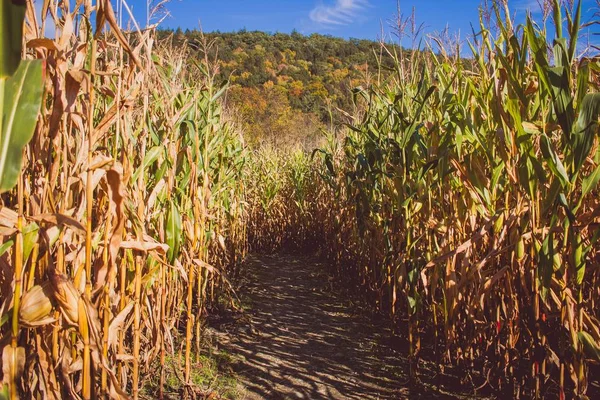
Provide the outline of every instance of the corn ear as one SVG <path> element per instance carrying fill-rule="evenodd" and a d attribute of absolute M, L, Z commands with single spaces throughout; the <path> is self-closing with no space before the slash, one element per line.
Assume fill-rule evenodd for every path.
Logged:
<path fill-rule="evenodd" d="M 50 282 L 48 281 L 40 285 L 36 285 L 34 286 L 22 296 L 19 311 L 19 320 L 22 325 L 29 327 L 34 327 L 46 325 L 54 322 L 55 320 L 52 315 L 53 305 L 51 300 L 52 294 L 52 288 Z"/>

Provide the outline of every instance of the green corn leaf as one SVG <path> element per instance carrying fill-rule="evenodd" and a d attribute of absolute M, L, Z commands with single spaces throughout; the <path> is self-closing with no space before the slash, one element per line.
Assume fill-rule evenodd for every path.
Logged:
<path fill-rule="evenodd" d="M 593 359 L 600 362 L 600 347 L 594 338 L 588 333 L 584 331 L 580 331 L 577 335 L 580 343 L 582 344 L 584 352 L 588 358 Z"/>
<path fill-rule="evenodd" d="M 554 271 L 554 241 L 553 239 L 554 233 L 550 232 L 544 241 L 540 252 L 537 272 L 539 285 L 540 285 L 540 293 L 543 299 L 545 300 L 550 288 L 550 284 L 552 281 L 552 274 Z"/>
<path fill-rule="evenodd" d="M 499 7 L 499 3 L 497 2 L 492 2 L 494 12 L 496 20 L 501 31 L 502 35 L 503 38 L 508 39 L 510 36 L 509 32 L 505 23 L 505 19 L 502 15 Z"/>
<path fill-rule="evenodd" d="M 0 256 L 2 256 L 8 249 L 14 245 L 14 239 L 13 241 L 12 239 L 5 242 L 1 245 L 0 246 Z"/>
<path fill-rule="evenodd" d="M 569 34 L 570 34 L 569 52 L 568 56 L 571 63 L 574 59 L 578 40 L 579 36 L 579 32 L 581 25 L 581 0 L 579 0 L 576 8 L 574 21 L 572 21 Z"/>
<path fill-rule="evenodd" d="M 590 93 L 585 96 L 581 105 L 579 115 L 575 125 L 575 129 L 572 135 L 572 148 L 575 173 L 582 167 L 591 150 L 592 149 L 598 125 L 597 119 L 600 114 L 600 93 Z"/>
<path fill-rule="evenodd" d="M 413 314 L 416 312 L 417 306 L 417 301 L 416 297 L 408 296 L 407 297 L 408 302 L 409 306 L 410 313 Z"/>
<path fill-rule="evenodd" d="M 577 82 L 576 103 L 580 109 L 584 98 L 587 95 L 590 81 L 591 62 L 585 60 L 580 63 L 577 73 Z"/>
<path fill-rule="evenodd" d="M 225 81 L 222 85 L 218 92 L 211 98 L 211 102 L 213 102 L 220 98 L 225 92 L 228 89 L 229 85 L 229 81 Z"/>
<path fill-rule="evenodd" d="M 36 223 L 32 223 L 28 225 L 23 229 L 23 259 L 26 263 L 33 250 L 34 246 L 38 241 L 39 235 L 39 227 Z"/>
<path fill-rule="evenodd" d="M 562 188 L 561 184 L 559 180 L 553 179 L 550 184 L 550 186 L 544 199 L 543 200 L 543 208 L 544 212 L 547 212 L 555 207 L 557 198 L 560 196 Z"/>
<path fill-rule="evenodd" d="M 179 251 L 181 243 L 182 229 L 182 221 L 181 216 L 175 202 L 171 201 L 169 213 L 167 221 L 166 242 L 169 248 L 167 255 L 169 262 L 173 264 L 179 255 Z"/>
<path fill-rule="evenodd" d="M 562 206 L 571 224 L 574 224 L 576 220 L 572 207 L 570 206 L 564 193 L 559 193 L 556 199 L 559 205 Z"/>
<path fill-rule="evenodd" d="M 553 3 L 553 17 L 555 24 L 556 39 L 557 38 L 561 38 L 563 37 L 562 26 L 562 20 L 561 5 L 559 0 L 554 0 Z"/>
<path fill-rule="evenodd" d="M 558 121 L 562 129 L 565 136 L 569 137 L 572 130 L 574 119 L 573 97 L 571 96 L 568 72 L 568 67 L 562 66 L 548 68 L 548 75 L 553 102 Z"/>
<path fill-rule="evenodd" d="M 519 178 L 519 182 L 521 186 L 530 197 L 534 198 L 536 190 L 536 182 L 533 175 L 533 168 L 530 161 L 529 157 L 525 156 L 519 160 L 517 168 Z"/>
<path fill-rule="evenodd" d="M 4 192 L 14 187 L 21 169 L 23 147 L 30 141 L 33 135 L 37 121 L 42 99 L 43 88 L 42 79 L 42 61 L 22 61 L 14 75 L 6 80 L 0 80 L 0 85 L 4 85 L 4 90 L 0 90 L 0 95 L 4 92 L 2 112 L 3 114 L 2 129 L 0 133 L 0 192 Z"/>
<path fill-rule="evenodd" d="M 583 198 L 589 194 L 597 185 L 599 180 L 600 180 L 600 166 L 598 166 L 591 174 L 583 179 L 582 184 L 582 198 Z"/>
<path fill-rule="evenodd" d="M 573 267 L 576 273 L 576 280 L 578 285 L 582 284 L 585 275 L 586 265 L 586 254 L 583 241 L 580 233 L 576 233 L 571 236 L 572 262 Z"/>
<path fill-rule="evenodd" d="M 571 62 L 568 57 L 568 47 L 566 38 L 561 38 L 554 40 L 553 46 L 554 62 L 557 67 L 562 67 L 570 69 L 571 65 Z M 567 71 L 567 76 L 570 77 L 570 70 Z"/>
<path fill-rule="evenodd" d="M 144 172 L 147 168 L 155 162 L 164 151 L 164 146 L 156 146 L 149 149 L 146 153 L 141 166 L 136 170 L 132 176 L 132 182 L 137 182 L 140 174 Z"/>
<path fill-rule="evenodd" d="M 563 187 L 567 187 L 569 184 L 569 177 L 565 168 L 562 162 L 556 153 L 553 149 L 550 140 L 546 134 L 541 135 L 540 146 L 544 157 L 548 163 L 551 170 L 554 174 L 560 181 Z"/>
<path fill-rule="evenodd" d="M 546 49 L 546 42 L 545 38 L 538 37 L 533 22 L 528 15 L 525 30 L 525 34 L 535 60 L 535 67 L 538 73 L 538 76 L 543 87 L 547 90 L 551 90 L 550 81 L 548 75 L 549 62 L 548 61 Z"/>
<path fill-rule="evenodd" d="M 531 167 L 533 170 L 535 178 L 536 179 L 538 184 L 545 184 L 547 181 L 546 174 L 546 170 L 544 169 L 542 164 L 539 159 L 531 155 L 528 157 L 528 161 L 531 163 Z"/>
<path fill-rule="evenodd" d="M 12 313 L 12 307 L 11 309 L 4 313 L 0 318 L 0 327 L 1 327 L 7 322 L 8 322 Z M 8 399 L 9 398 L 8 395 L 4 398 Z M 2 399 L 2 396 L 0 396 L 0 399 Z"/>
<path fill-rule="evenodd" d="M 334 167 L 332 162 L 332 158 L 328 153 L 325 158 L 325 164 L 327 168 L 327 169 L 331 176 L 335 176 L 335 172 Z"/>
<path fill-rule="evenodd" d="M 549 291 L 552 279 L 552 275 L 554 270 L 554 256 L 555 252 L 554 243 L 554 234 L 552 230 L 556 225 L 557 218 L 555 215 L 551 221 L 549 233 L 544 240 L 542 246 L 538 255 L 539 259 L 537 271 L 537 275 L 542 299 L 546 299 L 547 295 Z"/>

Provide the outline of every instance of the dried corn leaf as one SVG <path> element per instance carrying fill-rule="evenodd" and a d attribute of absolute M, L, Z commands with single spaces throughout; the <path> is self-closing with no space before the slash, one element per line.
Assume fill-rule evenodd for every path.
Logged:
<path fill-rule="evenodd" d="M 120 247 L 124 249 L 128 249 L 140 251 L 145 252 L 152 251 L 156 251 L 162 254 L 166 254 L 169 248 L 169 246 L 163 243 L 159 243 L 148 235 L 144 235 L 144 240 L 142 241 L 129 239 L 129 240 L 122 241 Z"/>
<path fill-rule="evenodd" d="M 30 217 L 30 219 L 35 221 L 53 225 L 54 226 L 66 226 L 72 229 L 76 233 L 80 235 L 85 235 L 86 231 L 84 226 L 72 217 L 63 214 L 57 213 L 50 214 L 46 214 L 38 215 Z"/>
<path fill-rule="evenodd" d="M 102 265 L 97 274 L 96 278 L 95 287 L 98 288 L 103 285 L 108 281 L 112 287 L 115 282 L 117 271 L 117 267 L 116 263 L 123 236 L 125 223 L 125 208 L 124 199 L 125 197 L 124 186 L 122 182 L 122 168 L 119 164 L 112 169 L 108 170 L 106 174 L 110 201 L 110 218 L 112 218 L 111 225 L 113 229 L 110 237 L 108 258 L 107 263 Z"/>
<path fill-rule="evenodd" d="M 7 385 L 17 384 L 21 377 L 24 371 L 26 358 L 25 355 L 25 348 L 19 347 L 14 348 L 9 345 L 4 347 L 2 355 L 2 361 L 3 383 Z"/>
<path fill-rule="evenodd" d="M 121 30 L 116 19 L 112 5 L 110 0 L 98 0 L 96 7 L 97 7 L 96 22 L 96 34 L 95 32 L 96 39 L 100 35 L 105 24 L 108 23 L 113 33 L 123 48 L 129 55 L 137 66 L 141 69 L 142 66 L 139 60 L 132 50 L 127 40 Z"/>

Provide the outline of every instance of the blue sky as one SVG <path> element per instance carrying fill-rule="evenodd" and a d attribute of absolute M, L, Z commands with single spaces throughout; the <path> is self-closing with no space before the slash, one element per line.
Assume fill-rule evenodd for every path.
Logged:
<path fill-rule="evenodd" d="M 236 31 L 241 29 L 288 33 L 294 30 L 304 34 L 319 33 L 348 38 L 380 39 L 383 30 L 386 41 L 392 39 L 390 26 L 398 14 L 398 0 L 184 0 L 170 0 L 165 3 L 169 13 L 162 23 L 162 27 L 171 28 L 193 29 L 199 27 L 208 32 L 219 30 L 223 32 Z M 446 27 L 453 36 L 459 33 L 463 40 L 471 34 L 470 23 L 478 24 L 478 8 L 482 0 L 400 0 L 401 12 L 406 18 L 415 6 L 417 24 L 423 24 L 425 33 L 442 32 Z M 529 9 L 540 20 L 539 2 L 544 0 L 509 0 L 511 11 L 518 22 L 522 21 Z M 120 2 L 125 1 L 142 27 L 146 22 L 146 0 L 112 0 L 118 13 Z M 583 22 L 592 20 L 594 12 L 597 12 L 597 0 L 582 0 Z M 595 44 L 600 43 L 600 28 L 596 25 L 588 28 L 587 33 Z M 47 26 L 47 36 L 54 37 L 53 26 Z M 35 0 L 36 6 L 40 10 L 42 0 Z M 129 18 L 125 8 L 123 12 L 125 23 Z M 149 0 L 158 3 L 166 0 Z"/>
<path fill-rule="evenodd" d="M 201 26 L 206 31 L 234 31 L 242 29 L 289 33 L 294 29 L 303 34 L 318 33 L 330 34 L 335 36 L 374 39 L 380 38 L 382 26 L 389 36 L 391 22 L 397 14 L 397 0 L 197 0 L 172 0 L 166 5 L 171 15 L 163 21 L 163 26 L 173 28 L 179 27 L 192 29 Z M 448 27 L 452 33 L 460 32 L 463 39 L 471 33 L 470 23 L 478 23 L 478 10 L 481 0 L 400 0 L 402 14 L 409 15 L 414 5 L 418 23 L 423 23 L 428 33 L 439 32 Z M 518 20 L 522 20 L 528 9 L 539 14 L 538 0 L 508 0 L 511 10 Z M 141 23 L 145 22 L 146 0 L 126 0 Z M 590 20 L 597 0 L 583 0 L 584 20 Z M 591 30 L 598 33 L 598 27 Z"/>

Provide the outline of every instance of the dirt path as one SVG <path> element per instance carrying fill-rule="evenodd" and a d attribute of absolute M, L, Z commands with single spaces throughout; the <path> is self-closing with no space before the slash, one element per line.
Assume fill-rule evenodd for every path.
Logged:
<path fill-rule="evenodd" d="M 436 398 L 435 393 L 411 395 L 405 384 L 407 367 L 406 359 L 383 343 L 389 332 L 366 317 L 353 313 L 348 301 L 332 293 L 324 267 L 307 257 L 289 256 L 263 256 L 251 258 L 248 263 L 249 279 L 240 291 L 243 301 L 250 305 L 242 323 L 221 323 L 218 329 L 212 330 L 219 348 L 234 356 L 233 368 L 245 387 L 245 399 L 362 399 Z"/>

